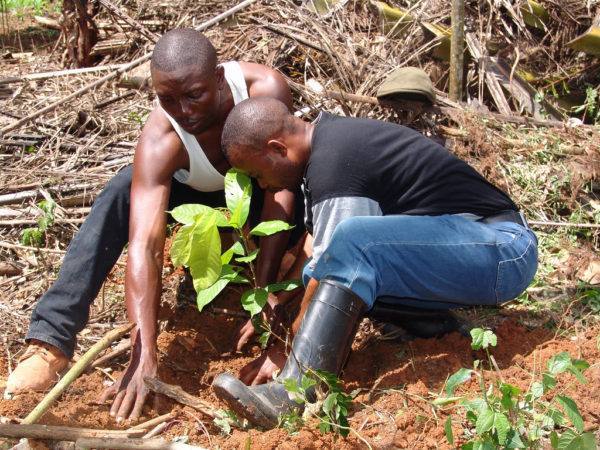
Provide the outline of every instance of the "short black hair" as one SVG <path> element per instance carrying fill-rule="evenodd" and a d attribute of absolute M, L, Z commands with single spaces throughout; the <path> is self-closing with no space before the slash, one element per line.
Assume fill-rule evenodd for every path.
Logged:
<path fill-rule="evenodd" d="M 232 149 L 250 149 L 256 151 L 261 150 L 270 139 L 287 129 L 290 123 L 291 116 L 287 106 L 282 102 L 274 98 L 266 97 L 248 98 L 237 104 L 230 112 L 225 122 L 221 138 L 223 151 L 226 157 L 230 162 L 233 155 Z"/>
<path fill-rule="evenodd" d="M 152 55 L 151 64 L 151 69 L 166 72 L 171 72 L 185 66 L 196 66 L 207 73 L 211 70 L 215 69 L 217 62 L 217 55 L 214 47 L 207 37 L 198 31 L 190 28 L 180 28 L 171 30 L 162 36 L 155 45 Z"/>

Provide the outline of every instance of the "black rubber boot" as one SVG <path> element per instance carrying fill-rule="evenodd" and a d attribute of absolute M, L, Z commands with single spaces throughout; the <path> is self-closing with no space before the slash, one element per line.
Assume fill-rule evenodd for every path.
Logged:
<path fill-rule="evenodd" d="M 409 306 L 405 306 L 397 303 L 385 302 L 386 297 L 379 297 L 373 307 L 367 314 L 368 317 L 377 321 L 391 324 L 400 327 L 414 337 L 425 338 L 439 337 L 448 333 L 456 331 L 468 337 L 470 330 L 470 325 L 460 319 L 450 310 L 417 308 Z M 389 297 L 392 300 L 397 299 Z"/>
<path fill-rule="evenodd" d="M 348 356 L 361 317 L 365 309 L 365 303 L 350 290 L 330 280 L 322 279 L 307 309 L 299 330 L 292 343 L 292 350 L 282 371 L 274 381 L 263 385 L 249 387 L 230 374 L 224 373 L 215 378 L 212 389 L 220 399 L 226 402 L 237 415 L 248 419 L 251 423 L 266 428 L 277 427 L 279 416 L 295 409 L 300 411 L 303 407 L 291 399 L 283 386 L 283 381 L 291 377 L 300 382 L 303 373 L 310 369 L 319 369 L 339 375 Z M 313 390 L 308 397 L 315 395 Z"/>

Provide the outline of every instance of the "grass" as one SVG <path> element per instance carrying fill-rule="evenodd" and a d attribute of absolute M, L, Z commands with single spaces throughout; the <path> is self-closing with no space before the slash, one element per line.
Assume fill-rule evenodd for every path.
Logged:
<path fill-rule="evenodd" d="M 0 0 L 0 12 L 4 14 L 14 14 L 20 17 L 23 17 L 30 14 L 41 15 L 50 11 L 55 12 L 60 11 L 61 6 L 61 2 L 57 2 L 49 0 Z"/>

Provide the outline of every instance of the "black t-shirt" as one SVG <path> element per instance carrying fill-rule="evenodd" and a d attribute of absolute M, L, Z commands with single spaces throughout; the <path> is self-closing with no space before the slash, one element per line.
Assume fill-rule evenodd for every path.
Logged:
<path fill-rule="evenodd" d="M 517 210 L 516 205 L 505 193 L 490 183 L 465 162 L 456 157 L 442 146 L 413 130 L 399 125 L 375 120 L 340 117 L 323 112 L 315 125 L 311 153 L 305 174 L 304 187 L 307 207 L 306 216 L 307 228 L 314 234 L 316 246 L 326 243 L 336 224 L 345 217 L 360 215 L 433 215 L 469 213 L 481 217 L 492 215 L 503 210 Z"/>

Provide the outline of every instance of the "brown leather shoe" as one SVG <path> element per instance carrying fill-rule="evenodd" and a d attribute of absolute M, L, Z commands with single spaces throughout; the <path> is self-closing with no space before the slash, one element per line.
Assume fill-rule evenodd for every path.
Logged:
<path fill-rule="evenodd" d="M 48 389 L 58 381 L 65 370 L 68 366 L 69 361 L 65 355 L 55 347 L 46 343 L 35 340 L 31 340 L 26 351 L 20 359 L 17 366 L 8 378 L 4 394 L 4 398 L 10 398 L 14 394 L 26 391 L 44 391 Z"/>

